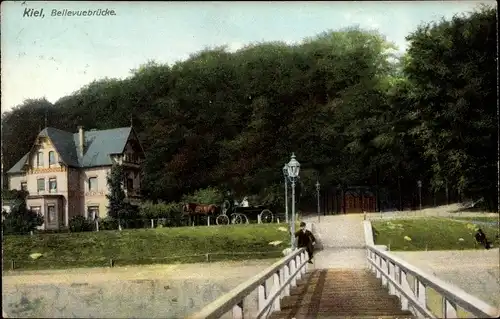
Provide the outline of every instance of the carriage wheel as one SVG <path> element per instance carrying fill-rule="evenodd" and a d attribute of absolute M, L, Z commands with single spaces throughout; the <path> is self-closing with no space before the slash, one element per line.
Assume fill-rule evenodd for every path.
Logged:
<path fill-rule="evenodd" d="M 260 219 L 262 223 L 272 223 L 274 218 L 273 214 L 272 213 L 269 209 L 264 209 L 260 214 Z"/>
<path fill-rule="evenodd" d="M 234 213 L 230 215 L 231 224 L 241 224 L 242 222 L 242 220 L 239 213 Z"/>
<path fill-rule="evenodd" d="M 242 220 L 242 224 L 249 224 L 249 220 L 247 216 L 244 214 L 240 213 L 241 218 Z"/>
<path fill-rule="evenodd" d="M 234 224 L 248 224 L 249 222 L 248 218 L 245 214 L 239 213 L 234 213 L 232 214 L 231 215 L 231 223 Z"/>
<path fill-rule="evenodd" d="M 225 214 L 220 214 L 222 215 L 217 216 L 216 220 L 216 224 L 219 225 L 227 225 L 231 222 L 230 221 L 229 217 Z"/>
<path fill-rule="evenodd" d="M 227 200 L 225 200 L 222 205 L 222 214 L 224 214 L 229 210 L 230 206 L 230 202 Z"/>

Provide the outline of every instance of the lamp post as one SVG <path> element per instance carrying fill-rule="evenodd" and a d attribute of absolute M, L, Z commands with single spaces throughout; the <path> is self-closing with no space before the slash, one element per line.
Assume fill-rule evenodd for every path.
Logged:
<path fill-rule="evenodd" d="M 292 209 L 291 228 L 292 232 L 291 236 L 292 236 L 291 242 L 292 248 L 293 250 L 295 247 L 295 225 L 296 221 L 295 212 L 295 185 L 296 179 L 299 175 L 300 168 L 300 164 L 296 159 L 294 153 L 292 153 L 291 159 L 289 163 L 288 164 L 288 175 L 291 181 L 292 191 Z"/>
<path fill-rule="evenodd" d="M 318 224 L 320 221 L 320 184 L 318 180 L 315 185 L 316 186 L 317 196 L 317 208 Z"/>
<path fill-rule="evenodd" d="M 287 195 L 288 187 L 288 164 L 286 163 L 283 168 L 284 181 L 285 193 L 285 222 L 287 223 L 289 222 L 288 205 L 288 193 Z"/>
<path fill-rule="evenodd" d="M 422 181 L 420 180 L 418 180 L 417 183 L 419 190 L 419 208 L 421 212 L 422 209 L 422 196 L 421 192 L 422 186 Z"/>

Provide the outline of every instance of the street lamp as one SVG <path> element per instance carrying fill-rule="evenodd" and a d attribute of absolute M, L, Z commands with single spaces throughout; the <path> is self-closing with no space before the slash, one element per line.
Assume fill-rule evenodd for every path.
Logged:
<path fill-rule="evenodd" d="M 417 183 L 419 190 L 419 209 L 422 210 L 422 196 L 421 192 L 422 186 L 422 181 L 420 180 L 418 180 Z"/>
<path fill-rule="evenodd" d="M 320 184 L 318 180 L 315 185 L 316 186 L 317 196 L 317 208 L 318 224 L 320 221 Z"/>
<path fill-rule="evenodd" d="M 292 249 L 295 248 L 295 225 L 296 221 L 295 212 L 295 186 L 296 178 L 298 178 L 300 170 L 300 164 L 296 159 L 294 153 L 292 153 L 290 162 L 288 164 L 288 175 L 291 181 L 292 191 L 292 216 L 291 220 L 292 240 L 291 238 Z"/>
<path fill-rule="evenodd" d="M 289 220 L 288 211 L 288 196 L 287 192 L 288 186 L 288 164 L 286 163 L 283 168 L 284 181 L 285 193 L 285 221 L 287 224 Z"/>

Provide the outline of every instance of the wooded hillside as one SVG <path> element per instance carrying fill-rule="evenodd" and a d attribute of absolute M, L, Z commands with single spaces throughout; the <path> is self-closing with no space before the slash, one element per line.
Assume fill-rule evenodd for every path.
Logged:
<path fill-rule="evenodd" d="M 122 80 L 108 79 L 96 81 L 53 104 L 45 100 L 29 100 L 2 115 L 2 144 L 5 168 L 9 168 L 27 152 L 47 117 L 49 126 L 75 132 L 79 124 L 88 129 L 104 129 L 130 125 L 131 118 L 147 153 L 142 193 L 149 199 L 177 200 L 184 194 L 210 186 L 233 189 L 238 194 L 260 194 L 262 201 L 282 201 L 282 167 L 294 151 L 301 164 L 301 194 L 304 198 L 315 195 L 314 184 L 318 176 L 322 185 L 375 185 L 389 196 L 411 202 L 417 191 L 417 180 L 422 180 L 425 194 L 448 187 L 450 193 L 476 199 L 484 197 L 489 210 L 497 210 L 497 82 L 496 9 L 483 7 L 474 13 L 420 27 L 407 37 L 411 44 L 404 56 L 396 57 L 390 55 L 392 46 L 379 33 L 353 28 L 322 33 L 293 46 L 278 42 L 253 44 L 233 53 L 221 48 L 210 49 L 194 54 L 187 60 L 171 65 L 149 62 L 133 71 L 130 77 Z"/>

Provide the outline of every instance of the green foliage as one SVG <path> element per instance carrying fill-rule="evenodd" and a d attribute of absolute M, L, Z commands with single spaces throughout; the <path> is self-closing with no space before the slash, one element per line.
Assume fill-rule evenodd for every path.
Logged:
<path fill-rule="evenodd" d="M 107 217 L 100 219 L 99 220 L 99 231 L 110 230 L 116 230 L 119 228 L 118 225 L 118 220 L 108 216 Z"/>
<path fill-rule="evenodd" d="M 442 218 L 423 218 L 419 219 L 398 219 L 391 221 L 373 221 L 372 223 L 376 245 L 390 245 L 390 249 L 396 251 L 402 250 L 413 251 L 434 250 L 482 249 L 484 248 L 476 243 L 474 236 L 474 228 L 466 223 L 459 222 Z M 490 241 L 494 241 L 498 234 L 498 228 L 493 226 L 485 226 L 481 225 L 481 227 Z M 405 240 L 405 236 L 409 237 L 411 241 Z"/>
<path fill-rule="evenodd" d="M 107 176 L 107 181 L 109 192 L 106 196 L 109 201 L 108 212 L 108 216 L 113 218 L 118 219 L 123 216 L 127 213 L 125 201 L 125 193 L 123 187 L 124 176 L 123 167 L 120 165 L 114 164 L 111 169 Z"/>
<path fill-rule="evenodd" d="M 185 224 L 185 222 L 182 210 L 182 204 L 178 203 L 165 203 L 161 202 L 156 204 L 150 201 L 146 201 L 139 205 L 139 214 L 141 218 L 152 219 L 163 219 L 166 221 L 159 223 L 164 227 L 180 226 Z"/>
<path fill-rule="evenodd" d="M 497 93 L 493 88 L 497 85 L 496 30 L 497 18 L 496 9 L 489 7 L 482 8 L 466 16 L 455 16 L 452 20 L 422 26 L 407 38 L 411 43 L 408 53 L 409 58 L 404 68 L 412 86 L 411 100 L 409 104 L 411 111 L 419 120 L 414 123 L 413 133 L 421 142 L 426 157 L 432 160 L 432 181 L 435 188 L 440 189 L 447 183 L 453 183 L 460 192 L 467 196 L 485 198 L 490 209 L 495 208 L 496 180 L 496 141 L 498 121 L 496 117 Z"/>
<path fill-rule="evenodd" d="M 490 211 L 496 208 L 495 161 L 496 148 L 496 8 L 482 7 L 469 14 L 421 26 L 408 36 L 409 48 L 403 56 L 394 57 L 394 47 L 380 33 L 353 28 L 325 32 L 292 46 L 279 42 L 251 44 L 233 53 L 221 48 L 203 50 L 174 65 L 166 65 L 150 61 L 132 72 L 130 77 L 124 80 L 106 79 L 94 82 L 52 104 L 45 100 L 30 100 L 2 116 L 3 150 L 5 167 L 12 167 L 29 149 L 46 112 L 52 127 L 74 131 L 78 125 L 103 129 L 128 125 L 132 113 L 135 128 L 147 153 L 141 191 L 147 200 L 171 202 L 187 201 L 221 204 L 221 196 L 214 194 L 193 194 L 198 190 L 215 186 L 231 190 L 239 196 L 257 194 L 261 203 L 281 203 L 283 178 L 281 168 L 293 151 L 302 165 L 301 180 L 297 187 L 300 205 L 314 202 L 316 178 L 327 189 L 338 186 L 376 186 L 389 202 L 400 201 L 403 206 L 416 206 L 417 180 L 423 180 L 424 204 L 433 202 L 433 191 L 447 193 L 450 201 L 457 200 L 459 196 L 477 199 L 483 196 Z M 118 189 L 118 174 L 112 178 L 115 191 L 110 194 L 110 217 L 126 212 L 121 203 L 124 196 Z"/>
<path fill-rule="evenodd" d="M 20 269 L 37 269 L 109 266 L 109 259 L 113 259 L 117 265 L 168 263 L 205 262 L 206 253 L 221 254 L 212 256 L 214 260 L 269 258 L 281 257 L 281 252 L 284 247 L 288 247 L 290 237 L 287 232 L 279 231 L 279 225 L 274 224 L 212 226 L 122 230 L 124 231 L 105 231 L 82 233 L 48 234 L 29 236 L 4 236 L 3 241 L 3 261 L 15 260 L 16 267 Z M 33 261 L 26 258 L 33 252 L 41 253 L 44 257 Z M 273 241 L 283 241 L 279 247 L 273 247 L 268 244 Z M 8 263 L 3 266 L 9 267 Z"/>
<path fill-rule="evenodd" d="M 92 221 L 84 217 L 84 216 L 79 215 L 72 217 L 69 221 L 69 228 L 71 232 L 86 232 L 94 230 L 94 225 Z"/>
<path fill-rule="evenodd" d="M 196 190 L 193 194 L 186 195 L 182 197 L 182 202 L 187 203 L 210 204 L 221 205 L 224 200 L 224 195 L 219 189 L 212 187 L 208 187 L 208 188 Z"/>
<path fill-rule="evenodd" d="M 44 222 L 43 216 L 40 214 L 27 208 L 26 201 L 27 192 L 14 190 L 9 192 L 5 192 L 6 197 L 10 195 L 10 212 L 7 213 L 5 210 L 2 210 L 2 229 L 4 235 L 13 234 L 28 234 L 32 231 L 36 230 L 37 226 L 42 226 Z"/>

